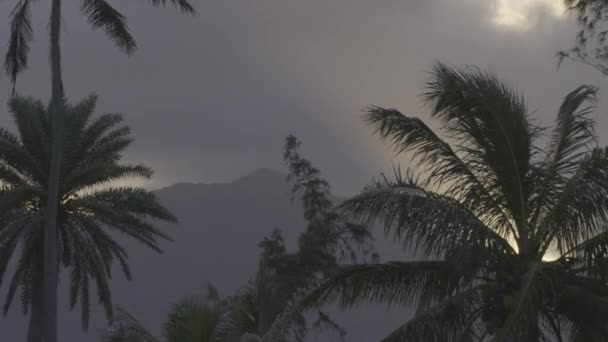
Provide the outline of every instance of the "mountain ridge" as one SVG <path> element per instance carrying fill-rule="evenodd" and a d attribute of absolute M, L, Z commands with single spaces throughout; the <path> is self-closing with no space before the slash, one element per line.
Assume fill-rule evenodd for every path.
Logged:
<path fill-rule="evenodd" d="M 153 191 L 159 200 L 179 218 L 179 224 L 162 224 L 158 227 L 169 234 L 174 241 L 160 243 L 164 253 L 160 255 L 129 239 L 119 238 L 128 253 L 134 281 L 128 283 L 116 268 L 111 284 L 114 303 L 127 309 L 156 334 L 160 334 L 166 313 L 173 304 L 184 296 L 202 291 L 208 282 L 215 283 L 222 296 L 228 296 L 245 284 L 255 274 L 260 251 L 257 245 L 276 228 L 282 229 L 288 248 L 294 250 L 299 235 L 306 227 L 300 200 L 291 201 L 291 186 L 286 179 L 286 174 L 272 169 L 257 169 L 230 182 L 218 183 L 178 183 Z M 364 342 L 377 340 L 400 323 L 400 319 L 386 327 L 386 322 L 391 322 L 384 306 L 364 306 L 363 310 L 344 313 L 329 310 L 348 332 L 347 342 Z M 99 341 L 99 331 L 107 327 L 102 309 L 93 302 L 91 313 L 91 327 L 88 333 L 82 332 L 80 325 L 80 310 L 69 311 L 68 304 L 67 282 L 64 278 L 60 284 L 59 299 L 61 340 L 66 342 L 77 341 Z M 27 321 L 15 305 L 7 318 L 0 320 L 0 330 L 4 341 L 20 341 L 24 339 Z M 327 342 L 336 341 L 337 336 L 321 334 L 317 336 L 313 335 L 308 341 Z M 0 299 L 6 292 L 6 283 L 0 290 Z"/>

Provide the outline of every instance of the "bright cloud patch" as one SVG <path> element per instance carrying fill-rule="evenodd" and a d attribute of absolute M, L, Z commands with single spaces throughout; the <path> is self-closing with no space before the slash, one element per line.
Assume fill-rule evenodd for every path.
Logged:
<path fill-rule="evenodd" d="M 564 14 L 565 10 L 561 0 L 495 0 L 493 15 L 491 19 L 492 23 L 502 28 L 521 31 L 529 29 L 534 25 L 541 15 L 549 15 L 555 17 L 560 17 Z"/>

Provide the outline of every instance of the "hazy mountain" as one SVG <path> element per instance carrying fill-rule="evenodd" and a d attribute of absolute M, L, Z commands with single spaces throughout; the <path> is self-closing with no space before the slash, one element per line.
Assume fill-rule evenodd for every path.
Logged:
<path fill-rule="evenodd" d="M 202 290 L 209 281 L 217 285 L 223 295 L 229 295 L 246 283 L 256 270 L 259 251 L 257 244 L 275 228 L 282 228 L 289 245 L 294 246 L 298 236 L 305 227 L 300 203 L 290 201 L 290 187 L 282 173 L 262 169 L 229 183 L 207 184 L 179 183 L 156 191 L 157 196 L 180 220 L 179 224 L 162 226 L 166 231 L 170 232 L 175 241 L 163 243 L 164 253 L 159 255 L 131 241 L 125 242 L 130 258 L 134 279 L 129 283 L 116 271 L 112 289 L 115 302 L 132 312 L 154 331 L 159 333 L 165 314 L 171 305 L 183 296 Z M 335 314 L 335 318 L 348 330 L 347 341 L 364 342 L 377 340 L 391 328 L 396 326 L 406 318 L 401 310 L 389 312 L 383 307 L 365 306 L 355 312 Z M 61 341 L 98 341 L 99 331 L 106 323 L 101 311 L 95 308 L 92 313 L 91 327 L 88 333 L 81 332 L 78 309 L 68 313 L 65 286 L 62 282 L 60 304 Z M 0 321 L 0 334 L 2 341 L 24 341 L 27 319 L 20 313 L 20 308 L 17 304 L 12 309 L 8 317 Z M 313 336 L 308 340 L 315 341 L 337 341 L 337 336 Z M 3 296 L 6 290 L 4 285 L 0 292 Z"/>

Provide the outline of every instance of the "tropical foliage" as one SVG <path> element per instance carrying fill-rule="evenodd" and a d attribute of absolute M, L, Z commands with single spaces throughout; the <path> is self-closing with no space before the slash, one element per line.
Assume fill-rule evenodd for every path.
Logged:
<path fill-rule="evenodd" d="M 335 330 L 342 338 L 346 333 L 322 311 L 317 312 L 316 321 L 310 325 L 296 304 L 302 297 L 336 272 L 342 259 L 354 260 L 358 257 L 373 257 L 370 232 L 363 225 L 352 223 L 335 210 L 328 183 L 321 176 L 320 171 L 312 166 L 310 162 L 299 154 L 300 143 L 294 136 L 288 136 L 284 156 L 290 171 L 289 179 L 293 185 L 293 194 L 302 200 L 306 220 L 310 224 L 300 237 L 297 252 L 288 252 L 280 230 L 276 230 L 259 244 L 261 251 L 259 266 L 254 278 L 233 296 L 220 300 L 215 289 L 211 289 L 215 315 L 195 315 L 194 311 L 182 311 L 189 314 L 170 316 L 174 326 L 181 327 L 199 327 L 205 331 L 215 331 L 212 340 L 208 337 L 195 339 L 179 338 L 166 332 L 166 341 L 271 342 L 304 341 L 311 327 L 317 330 Z M 105 338 L 105 342 L 140 342 L 147 338 L 153 341 L 151 335 L 130 315 L 121 310 L 121 316 L 114 323 Z"/>
<path fill-rule="evenodd" d="M 205 294 L 186 297 L 173 306 L 168 315 L 163 331 L 165 342 L 210 342 L 223 341 L 222 323 L 225 319 L 226 302 L 221 299 L 216 288 L 210 284 Z M 158 342 L 162 340 L 155 337 L 134 317 L 122 308 L 117 308 L 118 313 L 110 326 L 102 338 L 102 342 Z"/>
<path fill-rule="evenodd" d="M 60 41 L 62 18 L 62 0 L 51 0 L 49 29 L 50 51 L 51 97 L 50 111 L 51 115 L 51 147 L 48 180 L 46 216 L 44 220 L 45 230 L 43 245 L 43 255 L 45 262 L 42 297 L 44 308 L 44 327 L 40 327 L 47 342 L 57 342 L 57 285 L 55 270 L 58 266 L 56 262 L 58 253 L 55 242 L 58 236 L 58 227 L 60 199 L 60 179 L 62 168 L 62 141 L 66 111 L 65 94 L 63 84 Z M 27 68 L 33 32 L 30 7 L 34 0 L 18 0 L 10 16 L 10 34 L 8 47 L 3 67 L 12 80 L 14 96 L 17 76 Z M 130 55 L 136 48 L 136 44 L 126 24 L 126 18 L 105 0 L 78 0 L 81 12 L 95 29 L 101 29 L 123 51 Z M 194 14 L 195 10 L 187 0 L 149 0 L 153 6 L 166 6 L 168 3 L 179 8 L 184 12 Z M 39 337 L 32 337 L 35 342 Z"/>
<path fill-rule="evenodd" d="M 563 0 L 568 11 L 576 14 L 579 27 L 574 47 L 567 51 L 561 51 L 558 53 L 559 63 L 566 59 L 585 64 L 591 66 L 605 75 L 608 75 L 608 47 L 606 40 L 608 33 L 608 2 L 604 0 Z"/>
<path fill-rule="evenodd" d="M 115 263 L 119 265 L 126 277 L 130 280 L 131 274 L 127 261 L 128 253 L 116 240 L 117 235 L 128 236 L 160 252 L 159 240 L 168 239 L 167 235 L 156 228 L 150 219 L 174 222 L 176 218 L 158 202 L 153 194 L 142 188 L 112 185 L 117 181 L 138 178 L 149 179 L 153 171 L 144 165 L 130 165 L 121 163 L 122 155 L 131 142 L 129 127 L 124 124 L 123 116 L 119 114 L 95 115 L 96 96 L 92 95 L 75 105 L 66 107 L 66 126 L 63 153 L 57 245 L 59 266 L 69 271 L 70 303 L 72 307 L 80 302 L 83 327 L 88 326 L 91 286 L 95 286 L 100 303 L 104 306 L 107 317 L 112 318 L 113 306 L 108 281 Z M 40 339 L 40 328 L 42 297 L 42 274 L 44 266 L 42 254 L 43 227 L 50 157 L 50 115 L 48 107 L 39 101 L 29 98 L 13 97 L 9 105 L 18 133 L 14 134 L 4 129 L 0 130 L 0 255 L 0 279 L 4 276 L 11 261 L 17 266 L 9 280 L 7 296 L 4 307 L 5 314 L 17 295 L 26 313 L 30 312 L 30 337 L 34 340 Z"/>
<path fill-rule="evenodd" d="M 14 85 L 19 74 L 23 72 L 27 67 L 29 59 L 30 45 L 33 38 L 33 29 L 31 19 L 31 6 L 36 2 L 31 0 L 18 0 L 10 16 L 10 33 L 8 45 L 4 61 L 4 68 Z M 136 42 L 127 25 L 126 17 L 105 0 L 77 0 L 81 13 L 86 17 L 90 25 L 95 29 L 102 30 L 119 49 L 128 54 L 132 54 L 137 48 Z M 148 0 L 154 6 L 164 6 L 168 4 L 177 7 L 184 13 L 195 14 L 196 12 L 192 5 L 186 0 Z"/>
<path fill-rule="evenodd" d="M 597 89 L 583 85 L 566 95 L 558 111 L 555 124 L 551 129 L 540 127 L 533 119 L 522 96 L 492 75 L 473 68 L 458 69 L 439 63 L 434 66 L 424 96 L 433 118 L 439 121 L 443 138 L 419 118 L 405 115 L 394 109 L 370 107 L 364 117 L 398 153 L 409 152 L 417 168 L 375 181 L 358 194 L 341 205 L 342 210 L 364 223 L 378 223 L 384 226 L 385 232 L 424 257 L 418 260 L 348 266 L 312 293 L 303 304 L 336 303 L 345 309 L 364 302 L 379 302 L 394 305 L 417 304 L 416 316 L 386 337 L 383 341 L 479 341 L 492 338 L 499 341 L 537 341 L 555 338 L 559 341 L 602 341 L 608 334 L 606 322 L 608 281 L 608 149 L 599 147 L 591 115 Z"/>
<path fill-rule="evenodd" d="M 294 306 L 302 297 L 338 271 L 339 262 L 355 261 L 359 258 L 370 260 L 375 257 L 371 243 L 372 239 L 368 229 L 363 225 L 354 223 L 336 211 L 329 184 L 321 175 L 320 171 L 312 165 L 310 161 L 300 155 L 299 150 L 301 144 L 298 139 L 291 135 L 286 138 L 284 160 L 289 170 L 288 180 L 293 184 L 293 196 L 301 201 L 304 209 L 304 217 L 308 224 L 307 228 L 299 237 L 297 250 L 293 253 L 288 252 L 280 230 L 275 230 L 272 235 L 261 242 L 262 253 L 258 272 L 254 284 L 244 295 L 245 303 L 252 302 L 251 298 L 255 299 L 257 311 L 255 323 L 244 333 L 253 333 L 266 341 L 262 336 L 273 336 L 268 341 L 303 341 L 309 331 L 310 326 L 304 316 Z M 345 333 L 331 318 L 318 310 L 316 320 L 311 326 L 320 330 L 329 329 L 336 331 L 343 338 Z M 286 328 L 277 329 L 278 325 Z"/>

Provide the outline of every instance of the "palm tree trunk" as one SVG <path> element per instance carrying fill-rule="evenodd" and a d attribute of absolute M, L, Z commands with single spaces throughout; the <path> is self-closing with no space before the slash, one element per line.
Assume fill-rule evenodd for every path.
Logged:
<path fill-rule="evenodd" d="M 63 127 L 65 102 L 63 88 L 61 70 L 60 36 L 61 20 L 61 0 L 52 0 L 50 24 L 50 53 L 52 86 L 51 103 L 51 123 L 52 127 L 51 140 L 51 157 L 49 175 L 47 187 L 47 200 L 43 246 L 44 254 L 43 289 L 44 317 L 44 334 L 45 342 L 57 342 L 57 288 L 58 276 L 57 253 L 57 216 L 59 197 L 59 186 L 61 166 L 62 135 Z"/>
<path fill-rule="evenodd" d="M 43 340 L 42 322 L 43 318 L 42 295 L 42 284 L 38 283 L 34 285 L 30 306 L 30 318 L 27 338 L 27 342 L 42 342 Z"/>
<path fill-rule="evenodd" d="M 523 342 L 538 342 L 540 337 L 540 332 L 538 324 L 538 319 L 532 319 L 527 330 L 525 338 Z"/>

